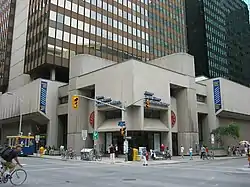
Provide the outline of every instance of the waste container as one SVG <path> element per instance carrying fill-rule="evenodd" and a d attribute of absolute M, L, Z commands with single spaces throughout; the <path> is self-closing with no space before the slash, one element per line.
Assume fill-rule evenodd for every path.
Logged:
<path fill-rule="evenodd" d="M 128 161 L 133 161 L 133 150 L 130 146 L 128 149 Z"/>
<path fill-rule="evenodd" d="M 90 148 L 83 148 L 81 151 L 81 160 L 92 161 L 93 159 L 93 153 L 94 149 Z"/>
<path fill-rule="evenodd" d="M 137 156 L 138 158 L 138 149 L 134 148 L 133 149 L 133 161 L 137 161 L 138 160 Z"/>

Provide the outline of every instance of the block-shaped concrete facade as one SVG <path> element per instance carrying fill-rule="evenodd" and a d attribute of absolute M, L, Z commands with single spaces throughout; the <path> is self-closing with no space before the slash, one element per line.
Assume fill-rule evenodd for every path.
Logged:
<path fill-rule="evenodd" d="M 187 54 L 173 54 L 148 63 L 131 60 L 118 64 L 114 62 L 88 55 L 82 55 L 76 56 L 71 59 L 69 84 L 39 79 L 33 81 L 11 92 L 24 100 L 22 107 L 24 134 L 30 132 L 34 134 L 39 133 L 34 131 L 34 126 L 39 125 L 46 128 L 47 145 L 57 147 L 62 144 L 72 147 L 78 152 L 84 147 L 91 147 L 95 144 L 102 145 L 106 148 L 109 143 L 116 141 L 119 131 L 118 122 L 125 118 L 128 132 L 131 136 L 135 136 L 148 134 L 149 139 L 152 138 L 152 144 L 148 146 L 157 150 L 161 142 L 178 152 L 181 144 L 187 149 L 191 146 L 195 148 L 200 142 L 208 144 L 211 131 L 221 125 L 227 125 L 233 122 L 238 124 L 241 128 L 241 139 L 248 139 L 246 132 L 250 130 L 250 109 L 247 102 L 250 89 L 222 78 L 213 79 L 199 78 L 194 77 L 193 57 Z M 20 113 L 18 99 L 3 93 L 0 97 L 1 104 L 0 121 L 2 131 L 2 142 L 5 136 L 17 133 Z M 116 101 L 120 101 L 122 105 L 129 106 L 124 114 L 109 107 L 98 107 L 95 102 L 84 98 L 80 98 L 79 109 L 72 109 L 71 100 L 72 95 L 81 95 L 93 98 L 97 96 L 104 96 Z M 150 105 L 150 109 L 146 109 L 143 100 L 145 91 L 154 93 L 155 97 L 160 98 L 161 102 L 168 103 L 168 107 Z M 41 112 L 40 104 L 41 98 L 41 82 L 47 82 L 46 105 L 46 113 Z M 216 111 L 215 98 L 214 80 L 220 83 L 220 109 Z M 82 130 L 88 130 L 88 139 L 84 142 L 81 136 Z M 93 141 L 92 134 L 95 130 L 100 133 L 98 141 Z M 149 111 L 156 115 L 149 115 Z M 225 143 L 230 144 L 230 139 Z"/>

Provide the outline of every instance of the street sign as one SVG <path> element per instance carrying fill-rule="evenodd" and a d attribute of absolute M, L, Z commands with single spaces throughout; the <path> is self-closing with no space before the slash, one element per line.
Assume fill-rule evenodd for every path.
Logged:
<path fill-rule="evenodd" d="M 93 134 L 93 140 L 98 140 L 99 136 L 98 132 L 96 131 L 94 131 Z"/>
<path fill-rule="evenodd" d="M 131 140 L 132 138 L 133 137 L 130 136 L 126 137 L 126 139 Z"/>
<path fill-rule="evenodd" d="M 82 130 L 82 139 L 85 141 L 87 138 L 87 130 Z"/>
<path fill-rule="evenodd" d="M 123 127 L 126 126 L 125 121 L 119 121 L 118 124 L 119 127 Z"/>
<path fill-rule="evenodd" d="M 211 134 L 211 144 L 214 144 L 215 142 L 214 134 Z"/>
<path fill-rule="evenodd" d="M 124 154 L 127 154 L 128 152 L 128 141 L 126 139 L 124 142 Z"/>

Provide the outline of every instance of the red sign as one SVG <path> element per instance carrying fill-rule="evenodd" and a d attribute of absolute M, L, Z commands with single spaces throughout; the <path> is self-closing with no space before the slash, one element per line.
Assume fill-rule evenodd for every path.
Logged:
<path fill-rule="evenodd" d="M 171 123 L 172 129 L 176 123 L 176 115 L 172 110 L 171 113 Z"/>
<path fill-rule="evenodd" d="M 94 111 L 90 114 L 89 118 L 89 122 L 92 127 L 93 129 L 94 127 L 94 122 L 95 116 Z"/>

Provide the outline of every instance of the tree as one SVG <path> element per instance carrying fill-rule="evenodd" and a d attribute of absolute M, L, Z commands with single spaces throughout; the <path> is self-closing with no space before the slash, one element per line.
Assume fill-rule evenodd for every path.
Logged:
<path fill-rule="evenodd" d="M 236 140 L 237 139 L 239 139 L 240 135 L 239 130 L 240 132 L 240 129 L 238 125 L 234 124 L 230 124 L 227 126 L 223 127 L 221 126 L 213 130 L 212 130 L 211 134 L 214 134 L 215 138 L 215 141 L 219 144 L 217 145 L 222 145 L 223 141 L 222 143 L 222 138 L 228 136 L 226 137 L 231 137 Z"/>

